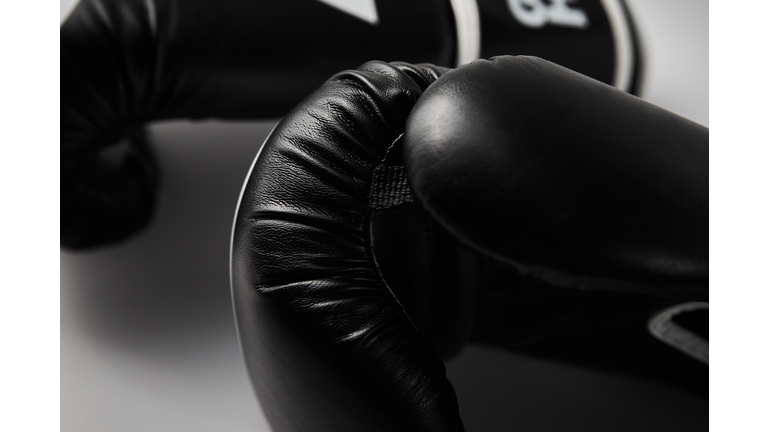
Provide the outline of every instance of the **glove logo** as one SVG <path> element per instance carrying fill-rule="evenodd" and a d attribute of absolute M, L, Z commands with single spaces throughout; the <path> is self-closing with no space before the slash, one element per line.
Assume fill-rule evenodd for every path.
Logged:
<path fill-rule="evenodd" d="M 341 11 L 353 16 L 374 26 L 378 25 L 379 19 L 376 7 L 375 0 L 317 0 Z"/>
<path fill-rule="evenodd" d="M 568 5 L 576 0 L 507 0 L 507 4 L 514 18 L 523 25 L 530 28 L 541 28 L 549 24 L 556 26 L 567 27 L 581 29 L 587 29 L 590 23 L 586 13 L 581 9 Z"/>

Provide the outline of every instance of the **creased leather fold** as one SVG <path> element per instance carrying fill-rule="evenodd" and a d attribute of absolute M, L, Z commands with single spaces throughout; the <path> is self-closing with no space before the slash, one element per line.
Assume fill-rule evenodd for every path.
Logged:
<path fill-rule="evenodd" d="M 463 431 L 454 390 L 446 378 L 444 365 L 434 349 L 420 334 L 375 269 L 367 234 L 369 192 L 375 168 L 380 164 L 391 144 L 402 134 L 410 110 L 425 88 L 444 71 L 440 67 L 394 63 L 368 62 L 357 70 L 340 72 L 283 118 L 263 147 L 242 194 L 233 235 L 232 278 L 236 318 L 248 369 L 265 413 L 275 431 Z"/>

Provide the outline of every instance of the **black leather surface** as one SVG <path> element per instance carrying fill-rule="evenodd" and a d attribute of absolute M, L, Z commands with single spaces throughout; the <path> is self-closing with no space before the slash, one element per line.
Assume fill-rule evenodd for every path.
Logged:
<path fill-rule="evenodd" d="M 445 368 L 436 351 L 420 333 L 382 277 L 371 250 L 371 222 L 370 195 L 374 170 L 383 163 L 388 150 L 403 132 L 408 113 L 424 89 L 443 72 L 439 67 L 373 62 L 335 76 L 283 118 L 261 150 L 243 192 L 233 234 L 232 278 L 236 317 L 248 369 L 267 418 L 276 431 L 463 431 L 454 392 L 445 375 Z"/>
<path fill-rule="evenodd" d="M 708 129 L 621 91 L 541 59 L 529 57 L 499 57 L 488 61 L 480 60 L 447 73 L 421 97 L 408 121 L 404 138 L 406 167 L 416 196 L 439 222 L 469 247 L 514 266 L 524 274 L 537 275 L 558 286 L 625 291 L 704 301 L 708 300 Z"/>
<path fill-rule="evenodd" d="M 649 319 L 661 310 L 680 303 L 680 301 L 652 295 L 604 290 L 584 290 L 554 286 L 537 275 L 522 275 L 512 266 L 485 257 L 479 259 L 476 304 L 471 338 L 468 342 L 476 346 L 491 347 L 545 361 L 554 361 L 636 378 L 684 391 L 706 401 L 709 396 L 709 366 L 652 337 L 647 327 Z M 558 407 L 558 411 L 568 409 L 568 407 Z M 525 392 L 534 390 L 526 386 Z"/>

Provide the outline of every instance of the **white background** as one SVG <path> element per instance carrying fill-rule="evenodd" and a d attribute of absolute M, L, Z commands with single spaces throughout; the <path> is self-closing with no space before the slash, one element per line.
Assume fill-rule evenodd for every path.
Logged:
<path fill-rule="evenodd" d="M 86 253 L 60 252 L 61 306 L 61 429 L 65 431 L 268 431 L 248 381 L 235 334 L 229 295 L 228 254 L 231 223 L 240 186 L 258 148 L 275 120 L 256 122 L 176 122 L 153 125 L 150 131 L 164 176 L 153 225 L 126 243 Z M 501 352 L 471 348 L 447 368 L 459 396 L 462 416 L 469 431 L 517 430 L 678 431 L 707 427 L 708 405 L 685 394 L 648 383 L 555 364 L 538 362 Z M 709 63 L 708 2 L 692 0 L 628 0 L 642 35 L 646 64 L 643 98 L 705 125 L 709 125 Z M 61 1 L 62 16 L 68 2 Z"/>

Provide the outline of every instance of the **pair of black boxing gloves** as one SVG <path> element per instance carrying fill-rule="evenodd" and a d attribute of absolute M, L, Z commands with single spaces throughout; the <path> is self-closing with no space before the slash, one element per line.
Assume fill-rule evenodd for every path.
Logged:
<path fill-rule="evenodd" d="M 535 57 L 509 56 L 476 61 L 453 69 L 427 64 L 371 62 L 333 76 L 286 114 L 259 151 L 241 193 L 232 239 L 232 289 L 238 328 L 248 369 L 266 416 L 275 431 L 462 431 L 458 404 L 442 363 L 470 342 L 659 380 L 706 397 L 708 384 L 707 304 L 708 298 L 708 129 L 584 75 Z M 151 153 L 139 135 L 117 175 L 94 172 L 86 154 L 146 119 L 126 117 L 121 127 L 103 129 L 105 111 L 63 108 L 62 121 L 62 246 L 80 248 L 124 237 L 149 218 L 154 186 Z M 128 114 L 151 96 L 150 106 L 170 117 L 205 111 L 220 93 L 176 93 L 177 87 L 196 82 L 194 70 L 181 82 L 150 83 L 129 75 L 136 63 L 124 64 L 127 82 L 137 85 L 121 107 Z M 84 105 L 102 96 L 69 99 Z M 102 218 L 105 209 L 124 218 Z M 163 110 L 171 100 L 181 108 Z M 173 68 L 171 61 L 153 67 Z"/>

